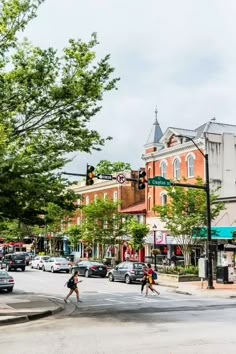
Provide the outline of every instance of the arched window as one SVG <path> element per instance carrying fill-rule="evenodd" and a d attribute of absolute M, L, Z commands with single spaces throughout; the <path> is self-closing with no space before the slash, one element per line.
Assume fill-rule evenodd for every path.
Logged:
<path fill-rule="evenodd" d="M 161 176 L 165 178 L 166 178 L 167 172 L 167 166 L 165 161 L 162 161 L 161 164 Z"/>
<path fill-rule="evenodd" d="M 164 206 L 167 204 L 167 195 L 165 192 L 160 194 L 161 200 L 161 205 Z"/>
<path fill-rule="evenodd" d="M 189 155 L 187 159 L 187 167 L 188 177 L 194 177 L 194 159 L 192 155 Z"/>
<path fill-rule="evenodd" d="M 174 161 L 173 166 L 173 175 L 174 179 L 180 179 L 180 163 L 179 159 L 176 158 Z"/>

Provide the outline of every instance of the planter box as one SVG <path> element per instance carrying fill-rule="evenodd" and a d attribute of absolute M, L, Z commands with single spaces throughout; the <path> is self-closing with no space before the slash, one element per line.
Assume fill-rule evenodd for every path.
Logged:
<path fill-rule="evenodd" d="M 198 281 L 201 279 L 198 276 L 189 274 L 190 275 L 184 275 L 172 274 L 162 273 L 158 273 L 158 281 L 162 282 L 163 281 L 181 282 L 187 282 Z"/>

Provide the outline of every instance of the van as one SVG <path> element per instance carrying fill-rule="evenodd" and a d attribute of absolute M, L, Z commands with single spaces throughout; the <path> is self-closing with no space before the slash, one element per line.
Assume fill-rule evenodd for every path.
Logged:
<path fill-rule="evenodd" d="M 6 268 L 7 271 L 14 270 L 18 269 L 19 268 L 23 271 L 25 271 L 26 263 L 26 259 L 24 254 L 21 254 L 14 253 L 10 254 L 6 254 L 2 260 L 1 267 L 1 269 Z"/>

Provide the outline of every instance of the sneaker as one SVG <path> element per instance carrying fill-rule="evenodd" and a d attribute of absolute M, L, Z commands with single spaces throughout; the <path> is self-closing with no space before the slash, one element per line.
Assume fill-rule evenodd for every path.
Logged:
<path fill-rule="evenodd" d="M 83 301 L 81 300 L 77 300 L 77 303 L 81 303 Z"/>

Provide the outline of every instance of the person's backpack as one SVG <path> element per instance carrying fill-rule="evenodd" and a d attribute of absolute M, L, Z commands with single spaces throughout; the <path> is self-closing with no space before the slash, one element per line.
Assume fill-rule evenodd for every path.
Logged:
<path fill-rule="evenodd" d="M 70 288 L 72 288 L 74 285 L 74 277 L 71 277 L 68 281 L 67 283 L 67 287 Z"/>
<path fill-rule="evenodd" d="M 157 274 L 154 270 L 152 273 L 152 278 L 153 280 L 157 280 Z"/>

